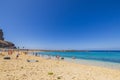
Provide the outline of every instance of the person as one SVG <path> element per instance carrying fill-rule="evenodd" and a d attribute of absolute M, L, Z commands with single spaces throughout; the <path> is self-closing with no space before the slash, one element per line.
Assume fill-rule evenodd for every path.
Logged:
<path fill-rule="evenodd" d="M 17 60 L 20 54 L 19 53 L 16 55 L 16 58 Z"/>
<path fill-rule="evenodd" d="M 60 58 L 60 56 L 56 56 L 56 59 L 59 60 Z"/>
<path fill-rule="evenodd" d="M 74 55 L 72 58 L 73 59 L 75 59 Z"/>
<path fill-rule="evenodd" d="M 35 52 L 35 56 L 38 56 L 37 52 L 36 54 Z"/>
<path fill-rule="evenodd" d="M 12 55 L 13 51 L 12 50 L 8 50 L 8 55 Z"/>

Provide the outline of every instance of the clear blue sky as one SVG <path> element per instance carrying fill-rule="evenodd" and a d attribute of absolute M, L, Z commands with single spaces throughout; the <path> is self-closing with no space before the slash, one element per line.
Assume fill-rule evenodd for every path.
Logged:
<path fill-rule="evenodd" d="M 118 0 L 0 0 L 0 28 L 2 28 L 5 34 L 5 36 L 4 34 L 6 40 L 14 42 L 17 46 L 28 48 L 50 49 L 120 49 L 120 1 Z"/>

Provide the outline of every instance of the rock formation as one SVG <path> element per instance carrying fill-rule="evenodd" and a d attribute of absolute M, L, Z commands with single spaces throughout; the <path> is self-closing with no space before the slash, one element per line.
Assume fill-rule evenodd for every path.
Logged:
<path fill-rule="evenodd" d="M 0 40 L 4 40 L 3 36 L 3 32 L 1 28 L 0 30 Z"/>
<path fill-rule="evenodd" d="M 0 48 L 16 48 L 14 44 L 12 42 L 4 41 L 4 39 L 3 34 L 4 36 L 2 29 L 0 29 Z"/>

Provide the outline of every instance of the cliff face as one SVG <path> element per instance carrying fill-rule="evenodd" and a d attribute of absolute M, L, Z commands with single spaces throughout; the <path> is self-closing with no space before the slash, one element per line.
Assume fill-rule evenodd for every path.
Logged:
<path fill-rule="evenodd" d="M 0 29 L 0 48 L 16 48 L 14 44 L 13 43 L 8 41 L 4 41 L 4 39 L 3 34 L 4 36 L 2 29 Z"/>
<path fill-rule="evenodd" d="M 4 42 L 3 33 L 2 29 L 1 28 L 0 31 L 0 40 L 3 40 Z"/>

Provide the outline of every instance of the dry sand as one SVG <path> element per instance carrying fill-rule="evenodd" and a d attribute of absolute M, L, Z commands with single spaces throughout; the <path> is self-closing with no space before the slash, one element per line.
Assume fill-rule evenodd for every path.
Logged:
<path fill-rule="evenodd" d="M 20 57 L 17 60 L 16 58 L 16 54 L 12 55 L 10 55 L 11 59 L 9 60 L 5 60 L 3 59 L 4 55 L 0 55 L 0 80 L 120 80 L 120 70 L 111 69 L 107 68 L 92 66 L 82 65 L 68 62 L 55 60 L 49 60 L 39 57 L 32 56 L 28 55 L 25 55 L 21 53 Z M 29 60 L 37 60 L 40 62 L 27 62 L 27 58 Z M 4 52 L 3 54 L 5 54 Z"/>

